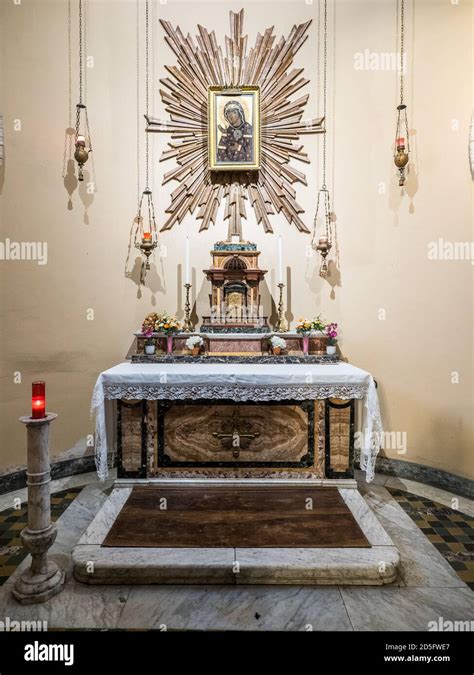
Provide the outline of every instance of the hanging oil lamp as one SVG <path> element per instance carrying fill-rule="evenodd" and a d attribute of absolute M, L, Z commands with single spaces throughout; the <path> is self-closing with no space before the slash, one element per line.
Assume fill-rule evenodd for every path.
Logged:
<path fill-rule="evenodd" d="M 406 112 L 406 105 L 400 104 L 397 108 L 398 112 L 397 131 L 395 145 L 394 162 L 399 172 L 399 186 L 403 186 L 406 180 L 405 169 L 409 161 L 408 126 Z M 402 126 L 405 126 L 405 137 L 399 135 Z"/>
<path fill-rule="evenodd" d="M 136 220 L 137 226 L 135 233 L 135 247 L 140 250 L 146 259 L 145 270 L 150 270 L 150 264 L 149 259 L 152 253 L 158 245 L 158 238 L 154 212 L 154 208 L 151 189 L 146 188 L 143 192 L 140 199 L 138 212 Z M 143 204 L 145 200 L 146 204 L 146 210 L 148 213 L 148 222 L 144 222 L 142 215 Z"/>
<path fill-rule="evenodd" d="M 323 278 L 327 278 L 328 268 L 327 261 L 327 257 L 332 248 L 332 238 L 333 238 L 330 207 L 330 201 L 329 192 L 324 182 L 318 193 L 316 212 L 314 220 L 313 249 L 319 252 L 321 256 L 321 262 L 319 274 Z M 323 233 L 317 239 L 316 235 L 318 227 L 318 219 L 320 215 L 320 204 L 321 200 L 323 201 L 322 214 Z"/>
<path fill-rule="evenodd" d="M 74 157 L 78 165 L 78 181 L 84 181 L 83 168 L 89 157 L 89 154 L 92 150 L 92 146 L 86 105 L 83 102 L 83 23 L 82 0 L 79 0 L 79 102 L 76 106 L 75 146 L 75 150 Z M 86 150 L 86 138 L 88 138 L 89 147 Z"/>
<path fill-rule="evenodd" d="M 395 141 L 394 162 L 399 172 L 399 186 L 403 186 L 406 179 L 406 170 L 409 160 L 409 141 L 408 130 L 407 107 L 404 103 L 404 0 L 400 0 L 400 97 L 400 103 L 397 107 L 397 121 Z"/>
<path fill-rule="evenodd" d="M 84 181 L 83 168 L 89 157 L 89 153 L 92 151 L 86 106 L 80 103 L 76 107 L 77 110 L 76 117 L 75 152 L 74 157 L 78 165 L 78 181 Z M 87 135 L 89 136 L 89 148 L 86 150 L 86 135 L 80 133 L 81 121 L 81 110 L 85 110 L 85 127 L 87 131 Z"/>
<path fill-rule="evenodd" d="M 327 260 L 328 255 L 331 251 L 333 238 L 329 191 L 326 184 L 326 137 L 327 131 L 325 127 L 323 138 L 322 184 L 317 197 L 316 211 L 314 220 L 312 248 L 320 253 L 321 257 L 321 262 L 319 274 L 322 278 L 327 278 L 328 269 Z M 323 76 L 323 117 L 326 122 L 327 92 L 327 0 L 324 0 L 324 30 L 323 45 L 324 53 Z M 323 233 L 318 238 L 317 233 L 319 226 L 319 220 L 322 220 L 322 229 Z"/>
<path fill-rule="evenodd" d="M 146 147 L 146 186 L 140 198 L 137 216 L 135 220 L 137 224 L 134 242 L 136 248 L 139 249 L 146 258 L 145 271 L 150 270 L 150 256 L 158 245 L 158 238 L 152 192 L 149 187 L 149 137 L 146 133 L 145 149 Z M 149 0 L 146 0 L 145 7 L 145 66 L 146 70 L 145 83 L 145 99 L 146 114 L 148 117 L 149 109 Z M 147 215 L 147 221 L 145 222 L 142 213 L 144 209 Z"/>

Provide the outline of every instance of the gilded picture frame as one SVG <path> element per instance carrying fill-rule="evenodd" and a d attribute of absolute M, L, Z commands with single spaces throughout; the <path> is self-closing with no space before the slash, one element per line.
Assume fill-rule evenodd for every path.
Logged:
<path fill-rule="evenodd" d="M 260 133 L 260 90 L 258 86 L 249 85 L 231 89 L 215 86 L 208 87 L 208 97 L 209 169 L 213 171 L 247 171 L 260 169 L 261 144 Z"/>

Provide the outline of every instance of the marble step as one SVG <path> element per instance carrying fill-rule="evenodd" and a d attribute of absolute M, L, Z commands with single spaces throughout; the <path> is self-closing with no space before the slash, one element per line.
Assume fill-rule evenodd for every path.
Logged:
<path fill-rule="evenodd" d="M 384 585 L 395 581 L 400 560 L 398 550 L 393 546 L 375 546 L 370 549 L 338 548 L 329 549 L 313 548 L 298 549 L 268 548 L 248 548 L 242 549 L 220 548 L 167 549 L 163 548 L 108 548 L 97 545 L 76 546 L 73 555 L 75 579 L 83 583 L 92 584 L 234 584 L 337 585 Z"/>
<path fill-rule="evenodd" d="M 372 548 L 148 548 L 105 547 L 101 545 L 130 494 L 132 487 L 116 487 L 74 549 L 73 553 L 74 575 L 79 582 L 91 584 L 264 584 L 321 585 L 382 585 L 394 582 L 397 578 L 400 555 L 392 541 L 358 491 L 354 489 L 339 488 L 340 493 L 370 543 Z"/>

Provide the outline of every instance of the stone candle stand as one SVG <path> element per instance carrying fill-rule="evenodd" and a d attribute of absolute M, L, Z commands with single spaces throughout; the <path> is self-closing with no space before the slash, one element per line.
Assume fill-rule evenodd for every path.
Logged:
<path fill-rule="evenodd" d="M 47 552 L 52 545 L 57 535 L 56 525 L 51 522 L 50 492 L 49 429 L 50 424 L 58 415 L 54 413 L 47 413 L 45 418 L 36 419 L 26 416 L 19 418 L 27 427 L 27 476 L 28 498 L 28 526 L 21 531 L 21 539 L 24 547 L 32 556 L 31 566 L 18 579 L 12 592 L 16 600 L 23 605 L 45 602 L 63 589 L 65 582 L 65 572 L 59 568 L 55 562 L 48 560 Z"/>

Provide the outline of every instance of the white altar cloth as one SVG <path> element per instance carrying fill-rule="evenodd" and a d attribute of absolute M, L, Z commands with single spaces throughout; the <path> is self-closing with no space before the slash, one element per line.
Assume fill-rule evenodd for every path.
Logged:
<path fill-rule="evenodd" d="M 367 483 L 373 479 L 380 438 L 383 431 L 376 388 L 372 375 L 368 372 L 346 363 L 330 364 L 277 364 L 227 363 L 218 364 L 190 363 L 135 363 L 125 362 L 101 373 L 94 388 L 91 409 L 96 418 L 95 450 L 97 471 L 103 481 L 108 475 L 107 455 L 108 451 L 105 417 L 105 399 L 145 399 L 149 400 L 166 399 L 231 399 L 237 401 L 300 400 L 311 400 L 330 398 L 363 399 L 365 411 L 360 448 L 360 466 L 366 473 Z"/>

